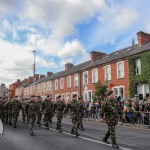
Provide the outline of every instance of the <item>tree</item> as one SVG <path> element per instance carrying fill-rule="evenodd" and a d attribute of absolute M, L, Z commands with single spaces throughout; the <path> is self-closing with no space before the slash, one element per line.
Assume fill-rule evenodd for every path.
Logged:
<path fill-rule="evenodd" d="M 96 90 L 95 91 L 95 96 L 101 96 L 102 100 L 105 96 L 105 94 L 107 91 L 108 86 L 104 84 L 101 84 L 100 80 L 95 86 Z"/>

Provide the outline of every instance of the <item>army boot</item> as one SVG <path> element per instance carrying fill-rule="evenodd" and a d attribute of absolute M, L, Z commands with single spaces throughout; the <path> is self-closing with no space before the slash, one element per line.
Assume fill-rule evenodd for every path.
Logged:
<path fill-rule="evenodd" d="M 77 136 L 76 137 L 80 136 L 80 135 L 77 131 L 75 135 Z"/>
<path fill-rule="evenodd" d="M 47 122 L 45 125 L 46 129 L 49 129 L 49 126 Z"/>
<path fill-rule="evenodd" d="M 60 125 L 58 129 L 60 133 L 62 132 L 61 125 Z"/>
<path fill-rule="evenodd" d="M 14 128 L 17 128 L 16 124 L 14 124 Z"/>
<path fill-rule="evenodd" d="M 74 134 L 74 131 L 72 127 L 71 132 L 71 134 Z"/>
<path fill-rule="evenodd" d="M 33 130 L 30 130 L 30 135 L 33 136 L 34 135 Z"/>
<path fill-rule="evenodd" d="M 120 149 L 119 148 L 119 146 L 115 143 L 117 142 L 113 142 L 112 145 L 112 147 Z"/>
<path fill-rule="evenodd" d="M 9 125 L 12 126 L 12 124 L 13 123 L 9 122 Z"/>
<path fill-rule="evenodd" d="M 108 137 L 106 135 L 103 139 L 103 143 L 104 142 L 107 144 L 111 144 L 107 141 Z"/>

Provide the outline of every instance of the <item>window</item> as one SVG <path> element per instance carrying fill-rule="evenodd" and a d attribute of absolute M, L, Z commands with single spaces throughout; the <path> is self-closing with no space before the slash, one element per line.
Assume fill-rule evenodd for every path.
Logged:
<path fill-rule="evenodd" d="M 30 86 L 30 94 L 33 94 L 32 86 Z"/>
<path fill-rule="evenodd" d="M 60 80 L 60 89 L 63 89 L 64 87 L 64 79 L 62 77 Z"/>
<path fill-rule="evenodd" d="M 88 71 L 87 71 L 83 73 L 83 85 L 84 85 L 88 84 Z"/>
<path fill-rule="evenodd" d="M 70 88 L 71 86 L 71 76 L 68 76 L 67 81 L 67 87 Z"/>
<path fill-rule="evenodd" d="M 119 79 L 120 78 L 124 78 L 124 62 L 118 62 L 117 65 L 117 78 Z"/>
<path fill-rule="evenodd" d="M 26 94 L 26 87 L 24 90 L 25 96 Z"/>
<path fill-rule="evenodd" d="M 84 91 L 83 96 L 83 100 L 85 101 L 89 100 L 87 101 L 91 100 L 92 96 L 92 91 L 90 90 L 86 91 Z"/>
<path fill-rule="evenodd" d="M 117 87 L 113 87 L 114 96 L 118 97 L 119 96 L 124 97 L 124 86 L 119 86 Z"/>
<path fill-rule="evenodd" d="M 78 74 L 74 75 L 74 86 L 77 87 L 78 85 Z"/>
<path fill-rule="evenodd" d="M 148 84 L 140 84 L 142 85 L 138 85 L 137 88 L 137 93 L 139 96 L 139 97 L 141 101 L 144 97 L 148 97 L 149 95 L 149 89 L 150 91 L 149 86 Z"/>
<path fill-rule="evenodd" d="M 105 67 L 104 66 L 105 72 L 105 82 L 107 80 L 111 80 L 111 66 L 109 65 Z"/>
<path fill-rule="evenodd" d="M 66 101 L 70 100 L 69 95 L 69 93 L 66 93 Z"/>
<path fill-rule="evenodd" d="M 45 92 L 45 85 L 46 84 L 42 83 L 42 90 L 41 88 L 42 92 L 41 90 L 42 93 Z"/>
<path fill-rule="evenodd" d="M 137 59 L 136 62 L 136 75 L 141 74 L 141 59 Z"/>
<path fill-rule="evenodd" d="M 40 93 L 40 84 L 38 84 L 37 87 L 37 93 Z"/>
<path fill-rule="evenodd" d="M 48 82 L 47 83 L 47 91 L 51 91 L 51 81 L 50 81 Z"/>
<path fill-rule="evenodd" d="M 93 69 L 92 72 L 92 83 L 97 83 L 98 81 L 98 69 Z"/>
<path fill-rule="evenodd" d="M 55 90 L 58 90 L 58 80 L 55 80 Z"/>

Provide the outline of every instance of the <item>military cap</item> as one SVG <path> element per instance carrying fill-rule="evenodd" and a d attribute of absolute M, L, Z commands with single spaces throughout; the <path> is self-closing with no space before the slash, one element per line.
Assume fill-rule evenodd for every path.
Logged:
<path fill-rule="evenodd" d="M 107 96 L 110 96 L 113 92 L 114 91 L 109 91 L 107 94 Z"/>
<path fill-rule="evenodd" d="M 31 95 L 31 97 L 36 97 L 33 95 Z"/>
<path fill-rule="evenodd" d="M 61 95 L 58 95 L 57 98 L 61 98 Z"/>
<path fill-rule="evenodd" d="M 76 93 L 75 95 L 74 93 L 73 98 L 77 97 Z"/>

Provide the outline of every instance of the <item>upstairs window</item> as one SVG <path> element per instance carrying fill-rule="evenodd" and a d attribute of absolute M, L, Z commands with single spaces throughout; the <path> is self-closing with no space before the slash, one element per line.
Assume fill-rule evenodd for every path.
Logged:
<path fill-rule="evenodd" d="M 98 69 L 93 69 L 92 72 L 92 83 L 97 83 L 98 81 Z"/>
<path fill-rule="evenodd" d="M 55 90 L 58 90 L 58 80 L 55 80 Z"/>
<path fill-rule="evenodd" d="M 88 84 L 88 71 L 87 71 L 83 73 L 83 85 L 84 85 Z"/>
<path fill-rule="evenodd" d="M 60 89 L 63 89 L 64 87 L 64 79 L 62 77 L 60 80 Z"/>
<path fill-rule="evenodd" d="M 106 81 L 109 80 L 107 81 L 111 80 L 111 66 L 109 65 L 104 67 L 105 71 L 105 81 Z"/>
<path fill-rule="evenodd" d="M 74 75 L 74 86 L 77 87 L 78 85 L 78 74 Z"/>
<path fill-rule="evenodd" d="M 136 75 L 141 74 L 141 59 L 137 59 L 135 63 L 136 63 Z"/>
<path fill-rule="evenodd" d="M 71 76 L 68 76 L 67 81 L 67 87 L 70 88 L 71 86 Z"/>
<path fill-rule="evenodd" d="M 118 62 L 117 65 L 117 78 L 119 79 L 120 78 L 124 78 L 124 62 Z"/>

